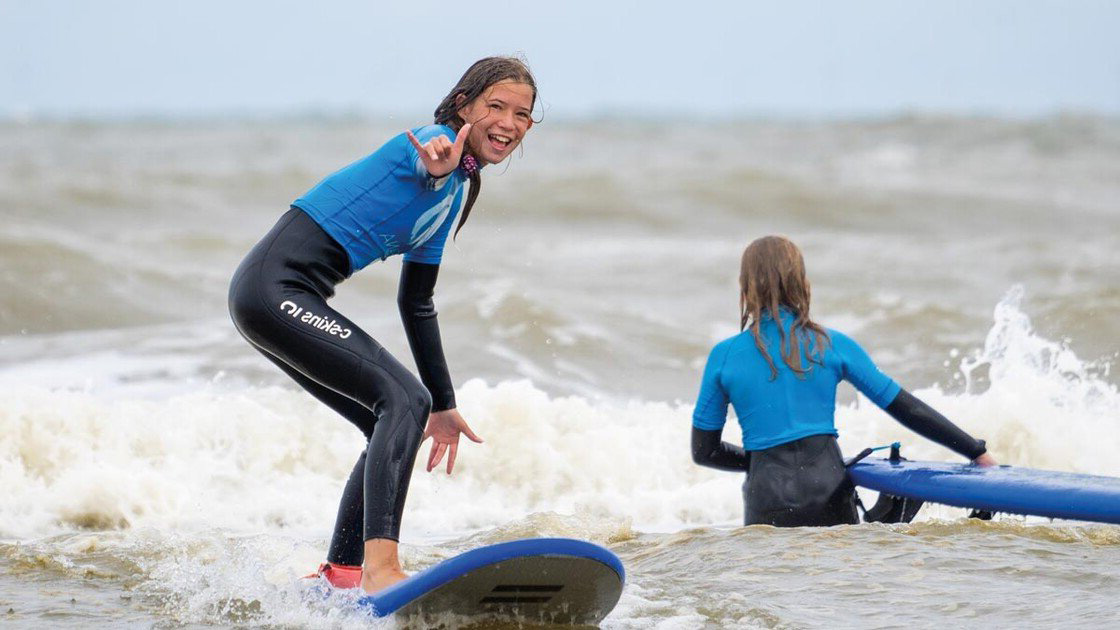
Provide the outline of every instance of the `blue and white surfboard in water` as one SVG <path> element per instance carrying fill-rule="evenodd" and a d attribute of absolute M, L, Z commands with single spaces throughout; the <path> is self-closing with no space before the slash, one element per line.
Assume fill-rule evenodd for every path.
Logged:
<path fill-rule="evenodd" d="M 1042 470 L 1012 466 L 980 467 L 973 464 L 881 459 L 866 459 L 849 466 L 849 475 L 856 485 L 891 495 L 981 510 L 1075 520 L 1120 524 L 1120 478 Z"/>
<path fill-rule="evenodd" d="M 428 568 L 378 593 L 361 598 L 357 604 L 380 618 L 392 614 L 409 617 L 450 613 L 468 617 L 510 619 L 520 623 L 572 625 L 595 625 L 602 621 L 618 602 L 625 579 L 624 567 L 618 557 L 606 548 L 584 541 L 561 538 L 535 538 L 501 543 L 471 550 Z"/>

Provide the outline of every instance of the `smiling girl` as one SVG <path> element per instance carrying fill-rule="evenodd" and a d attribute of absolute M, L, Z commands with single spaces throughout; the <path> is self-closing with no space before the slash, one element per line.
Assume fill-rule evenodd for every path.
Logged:
<path fill-rule="evenodd" d="M 235 326 L 249 342 L 304 389 L 359 428 L 368 442 L 345 485 L 327 559 L 318 573 L 337 586 L 377 591 L 404 578 L 397 552 L 401 518 L 413 464 L 421 440 L 433 438 L 427 466 L 429 472 L 447 456 L 447 474 L 453 470 L 460 434 L 481 443 L 457 410 L 453 386 L 444 357 L 433 298 L 443 247 L 457 214 L 461 214 L 455 234 L 463 227 L 481 188 L 480 168 L 506 160 L 532 126 L 537 86 L 527 66 L 516 58 L 490 57 L 474 63 L 435 110 L 434 124 L 415 128 L 394 137 L 376 151 L 327 177 L 297 200 L 240 264 L 232 279 L 228 303 Z M 327 305 L 337 285 L 361 268 L 399 253 L 404 255 L 397 301 L 408 340 L 419 372 L 419 380 L 356 324 Z"/>

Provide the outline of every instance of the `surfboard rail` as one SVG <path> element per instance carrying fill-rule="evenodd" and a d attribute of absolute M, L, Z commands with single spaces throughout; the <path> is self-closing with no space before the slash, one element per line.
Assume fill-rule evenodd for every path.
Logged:
<path fill-rule="evenodd" d="M 1006 465 L 987 468 L 965 463 L 958 463 L 880 459 L 866 459 L 849 466 L 849 475 L 856 485 L 887 494 L 960 507 L 1007 513 L 1116 524 L 1120 524 L 1120 478 L 1026 468 Z"/>

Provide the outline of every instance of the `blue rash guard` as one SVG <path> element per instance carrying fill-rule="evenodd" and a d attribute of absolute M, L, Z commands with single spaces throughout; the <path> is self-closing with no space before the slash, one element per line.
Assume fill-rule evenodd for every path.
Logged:
<path fill-rule="evenodd" d="M 733 405 L 741 427 L 743 448 L 749 451 L 761 450 L 810 436 L 825 434 L 838 435 L 834 423 L 836 389 L 840 380 L 847 380 L 879 407 L 885 409 L 899 393 L 901 387 L 878 369 L 863 349 L 854 341 L 842 333 L 827 328 L 830 342 L 823 352 L 823 366 L 816 363 L 810 364 L 803 353 L 802 366 L 813 366 L 809 373 L 800 378 L 782 359 L 778 326 L 772 317 L 764 315 L 760 322 L 760 330 L 778 372 L 777 377 L 771 381 L 771 369 L 759 350 L 749 329 L 716 345 L 711 352 L 703 375 L 700 392 L 693 415 L 693 427 L 704 430 L 721 430 L 725 424 L 728 404 Z M 780 318 L 787 336 L 793 321 L 793 314 L 782 308 Z"/>
<path fill-rule="evenodd" d="M 292 204 L 305 212 L 347 252 L 353 273 L 376 260 L 403 253 L 406 261 L 430 264 L 440 264 L 445 241 L 463 201 L 467 178 L 460 168 L 444 177 L 434 179 L 427 172 L 407 136 L 403 133 L 390 140 L 375 152 L 328 176 Z M 411 130 L 422 144 L 440 135 L 454 139 L 457 133 L 446 125 L 430 125 Z"/>

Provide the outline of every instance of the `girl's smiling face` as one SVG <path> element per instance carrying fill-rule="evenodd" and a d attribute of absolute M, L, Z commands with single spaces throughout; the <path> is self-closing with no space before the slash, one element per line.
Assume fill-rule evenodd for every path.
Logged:
<path fill-rule="evenodd" d="M 504 80 L 491 85 L 479 96 L 459 109 L 458 113 L 463 122 L 474 124 L 469 132 L 468 144 L 471 151 L 483 164 L 495 164 L 507 158 L 518 145 L 533 123 L 531 114 L 535 96 L 534 89 L 530 85 L 512 80 Z"/>

